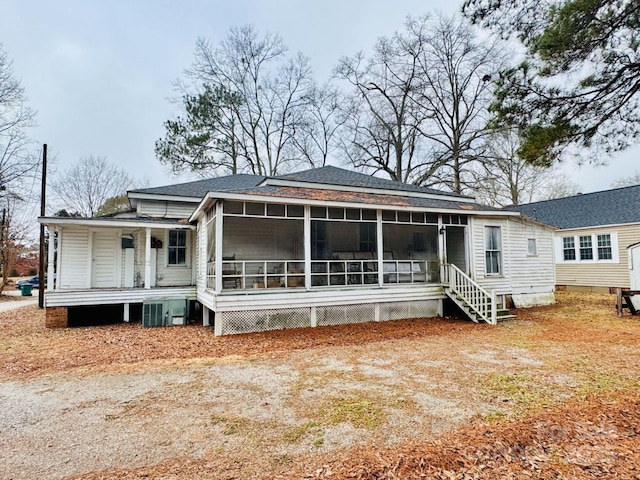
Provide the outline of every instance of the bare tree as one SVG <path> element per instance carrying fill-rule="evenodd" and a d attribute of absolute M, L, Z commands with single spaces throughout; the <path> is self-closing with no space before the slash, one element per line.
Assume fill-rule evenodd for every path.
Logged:
<path fill-rule="evenodd" d="M 338 132 L 347 120 L 341 111 L 341 106 L 345 99 L 338 89 L 327 84 L 323 86 L 315 86 L 308 92 L 306 109 L 299 109 L 300 118 L 298 122 L 300 132 L 292 137 L 293 142 L 302 155 L 302 161 L 308 166 L 314 167 L 325 166 L 334 152 L 339 146 Z"/>
<path fill-rule="evenodd" d="M 425 17 L 408 20 L 407 29 L 420 40 L 423 52 L 419 57 L 420 77 L 424 83 L 418 102 L 425 111 L 430 120 L 422 130 L 422 134 L 434 145 L 435 157 L 442 166 L 435 175 L 440 182 L 456 192 L 461 193 L 465 186 L 465 172 L 472 168 L 474 163 L 483 156 L 484 138 L 492 132 L 487 126 L 489 122 L 488 108 L 492 100 L 493 76 L 504 63 L 505 54 L 497 42 L 492 40 L 480 40 L 469 25 L 457 17 L 436 16 L 432 19 Z"/>
<path fill-rule="evenodd" d="M 14 77 L 12 64 L 0 43 L 0 213 L 1 217 L 0 232 L 0 266 L 3 276 L 0 292 L 7 281 L 11 263 L 15 257 L 15 246 L 21 241 L 27 231 L 16 216 L 20 204 L 26 202 L 27 183 L 37 173 L 38 158 L 29 151 L 32 143 L 27 130 L 34 125 L 35 114 L 27 105 L 24 90 L 19 81 Z"/>
<path fill-rule="evenodd" d="M 343 154 L 356 167 L 373 173 L 383 172 L 393 180 L 406 183 L 423 183 L 434 169 L 425 154 L 424 141 L 421 131 L 428 113 L 415 101 L 421 92 L 419 58 L 422 54 L 421 36 L 415 32 L 396 32 L 391 38 L 381 37 L 374 47 L 372 57 L 367 60 L 362 52 L 352 57 L 345 57 L 341 59 L 334 73 L 337 78 L 344 80 L 351 86 L 351 101 L 343 108 L 346 120 L 341 142 Z"/>
<path fill-rule="evenodd" d="M 195 88 L 199 91 L 197 95 L 188 94 L 185 98 L 196 103 L 189 113 L 201 116 L 194 124 L 188 119 L 179 123 L 178 133 L 192 141 L 178 141 L 176 146 L 189 146 L 176 154 L 171 136 L 173 127 L 167 124 L 168 134 L 166 141 L 160 140 L 156 145 L 156 152 L 162 162 L 170 162 L 174 171 L 181 169 L 218 173 L 252 172 L 256 174 L 273 175 L 305 159 L 296 136 L 302 134 L 304 124 L 308 119 L 306 112 L 314 87 L 308 58 L 301 54 L 287 56 L 287 48 L 279 36 L 267 34 L 262 37 L 250 26 L 232 29 L 226 39 L 216 47 L 204 39 L 197 40 L 195 61 L 186 75 L 195 87 L 183 84 L 178 87 L 187 92 Z M 202 128 L 200 137 L 198 127 Z M 195 163 L 189 165 L 191 158 Z"/>
<path fill-rule="evenodd" d="M 424 185 L 440 185 L 461 193 L 465 186 L 465 173 L 482 154 L 483 138 L 490 131 L 487 127 L 489 120 L 488 108 L 491 101 L 492 75 L 502 63 L 503 54 L 496 42 L 478 40 L 470 27 L 458 18 L 421 16 L 417 18 L 408 18 L 403 32 L 379 39 L 369 60 L 362 54 L 341 60 L 335 72 L 336 76 L 349 82 L 354 90 L 343 145 L 347 158 L 357 167 L 373 171 L 383 171 L 393 180 Z"/>
<path fill-rule="evenodd" d="M 91 217 L 97 214 L 99 207 L 105 203 L 109 198 L 123 194 L 129 189 L 137 186 L 137 182 L 124 171 L 109 163 L 104 157 L 94 156 L 89 156 L 82 158 L 68 170 L 63 171 L 52 180 L 51 185 L 54 194 L 57 198 L 60 208 L 80 213 L 83 217 Z"/>
<path fill-rule="evenodd" d="M 635 171 L 634 173 L 626 177 L 622 177 L 617 179 L 611 184 L 611 188 L 617 188 L 631 186 L 640 185 L 640 171 Z"/>
<path fill-rule="evenodd" d="M 0 193 L 10 191 L 18 192 L 24 181 L 35 173 L 39 160 L 28 150 L 32 143 L 27 133 L 28 129 L 34 125 L 35 113 L 27 106 L 24 90 L 19 81 L 14 78 L 12 64 L 0 43 Z"/>
<path fill-rule="evenodd" d="M 558 167 L 547 167 L 532 165 L 519 155 L 519 150 L 524 140 L 515 129 L 496 131 L 486 138 L 484 158 L 482 162 L 476 162 L 473 169 L 469 173 L 468 189 L 466 193 L 472 194 L 479 202 L 497 207 L 501 207 L 557 198 L 574 195 L 580 190 L 579 186 L 560 171 Z"/>

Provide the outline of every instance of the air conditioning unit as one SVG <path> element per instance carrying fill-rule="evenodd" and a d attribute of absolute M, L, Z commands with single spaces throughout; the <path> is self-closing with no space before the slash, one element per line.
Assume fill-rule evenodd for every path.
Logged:
<path fill-rule="evenodd" d="M 143 318 L 142 322 L 144 327 L 170 326 L 177 325 L 185 325 L 187 312 L 187 300 L 183 298 L 181 299 L 159 299 L 145 300 L 143 303 Z"/>

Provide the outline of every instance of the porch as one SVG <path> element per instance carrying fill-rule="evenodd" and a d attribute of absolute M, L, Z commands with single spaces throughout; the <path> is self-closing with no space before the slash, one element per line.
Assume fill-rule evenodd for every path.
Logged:
<path fill-rule="evenodd" d="M 284 290 L 360 289 L 414 285 L 441 285 L 445 279 L 444 266 L 448 260 L 467 270 L 467 216 L 419 212 L 226 201 L 217 201 L 206 213 L 205 221 L 199 224 L 199 243 L 206 247 L 206 263 L 201 264 L 204 271 L 203 286 L 210 294 L 253 293 L 263 290 Z"/>

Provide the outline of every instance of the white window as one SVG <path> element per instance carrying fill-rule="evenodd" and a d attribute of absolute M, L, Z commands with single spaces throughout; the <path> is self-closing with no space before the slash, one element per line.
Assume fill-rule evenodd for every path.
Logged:
<path fill-rule="evenodd" d="M 187 230 L 170 230 L 168 240 L 168 265 L 187 265 Z"/>
<path fill-rule="evenodd" d="M 609 234 L 604 234 L 600 235 L 597 235 L 598 255 L 598 260 L 613 260 L 612 251 L 611 235 Z"/>
<path fill-rule="evenodd" d="M 555 241 L 556 249 L 556 262 L 561 263 L 565 262 L 594 263 L 600 262 L 607 263 L 619 263 L 618 241 L 617 232 L 603 234 L 588 234 L 560 237 L 556 237 Z"/>
<path fill-rule="evenodd" d="M 592 238 L 589 234 L 588 236 L 579 236 L 580 254 L 580 260 L 593 260 L 593 245 Z"/>
<path fill-rule="evenodd" d="M 537 243 L 535 238 L 530 238 L 528 239 L 527 240 L 527 247 L 528 251 L 527 252 L 528 256 L 537 256 Z"/>
<path fill-rule="evenodd" d="M 485 226 L 485 249 L 486 271 L 486 275 L 499 275 L 501 272 L 501 228 L 493 226 Z"/>
<path fill-rule="evenodd" d="M 574 237 L 563 237 L 562 239 L 563 257 L 564 261 L 568 261 L 577 259 L 576 258 L 575 245 L 575 241 Z"/>

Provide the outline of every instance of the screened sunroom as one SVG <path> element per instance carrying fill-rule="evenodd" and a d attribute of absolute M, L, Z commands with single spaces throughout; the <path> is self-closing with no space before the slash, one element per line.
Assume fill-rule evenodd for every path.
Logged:
<path fill-rule="evenodd" d="M 319 289 L 338 286 L 365 287 L 404 284 L 441 283 L 440 267 L 444 254 L 453 252 L 464 261 L 466 216 L 404 211 L 314 206 L 295 204 L 251 202 L 245 201 L 219 201 L 208 210 L 206 221 L 207 288 L 216 291 L 245 291 L 259 289 Z M 445 247 L 445 226 L 451 226 L 452 244 Z M 457 227 L 459 235 L 452 234 Z"/>

